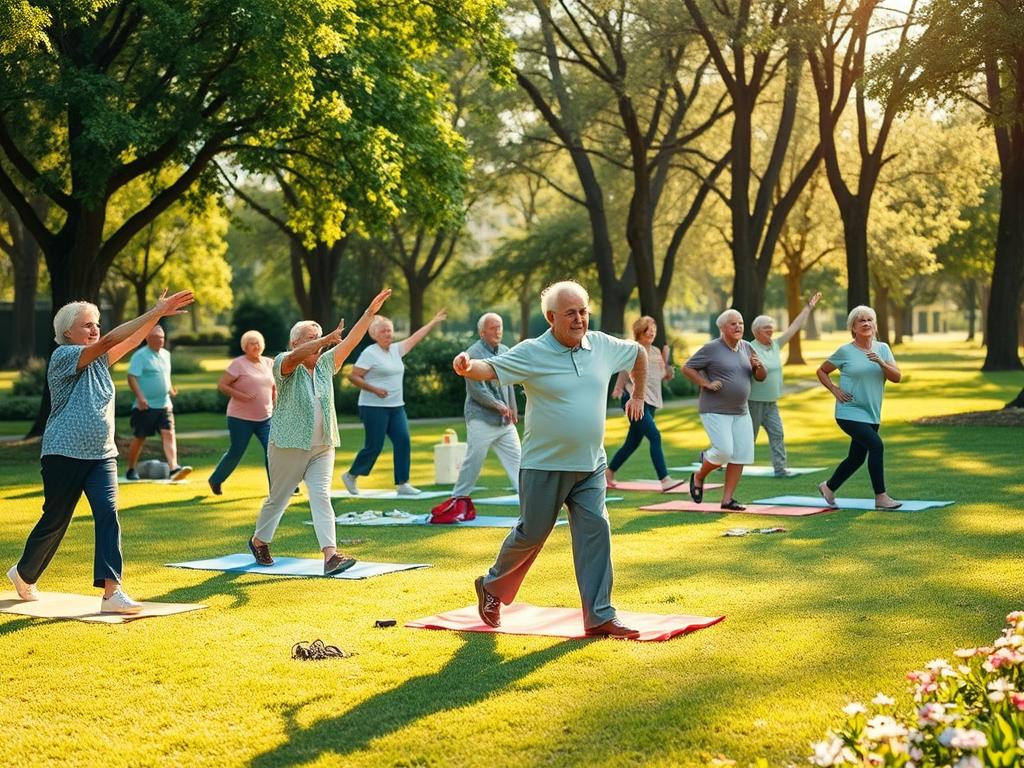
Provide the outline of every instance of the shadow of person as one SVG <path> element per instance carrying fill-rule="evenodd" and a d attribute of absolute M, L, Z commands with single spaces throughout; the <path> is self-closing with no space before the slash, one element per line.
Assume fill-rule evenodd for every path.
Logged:
<path fill-rule="evenodd" d="M 474 704 L 515 683 L 542 666 L 580 646 L 571 642 L 561 642 L 518 658 L 503 658 L 497 654 L 495 635 L 488 633 L 467 633 L 465 643 L 437 673 L 413 678 L 392 689 L 376 695 L 337 717 L 323 719 L 304 728 L 297 720 L 298 708 L 286 709 L 285 728 L 288 738 L 286 742 L 253 758 L 249 764 L 256 768 L 311 762 L 321 754 L 340 756 L 353 753 L 375 740 L 396 732 L 430 715 Z"/>

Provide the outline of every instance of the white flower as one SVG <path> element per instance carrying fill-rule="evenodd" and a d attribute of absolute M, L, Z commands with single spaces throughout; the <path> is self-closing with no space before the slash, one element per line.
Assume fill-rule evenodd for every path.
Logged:
<path fill-rule="evenodd" d="M 863 714 L 867 712 L 867 710 L 865 706 L 859 702 L 850 702 L 842 710 L 847 716 L 852 717 L 858 714 Z"/>
<path fill-rule="evenodd" d="M 981 760 L 976 755 L 962 756 L 954 765 L 954 768 L 984 768 Z"/>
<path fill-rule="evenodd" d="M 901 738 L 907 736 L 907 729 L 890 716 L 878 715 L 869 720 L 866 725 L 865 733 L 868 739 L 875 741 L 880 741 L 892 738 Z"/>
<path fill-rule="evenodd" d="M 922 750 L 917 747 L 912 747 L 909 754 L 911 759 L 915 761 L 920 761 L 924 759 L 924 754 Z"/>
<path fill-rule="evenodd" d="M 938 740 L 943 746 L 972 751 L 986 747 L 988 743 L 987 739 L 984 733 L 975 729 L 947 728 L 940 735 Z"/>
<path fill-rule="evenodd" d="M 896 701 L 880 692 L 873 698 L 872 703 L 879 706 L 893 706 Z"/>
<path fill-rule="evenodd" d="M 818 766 L 829 766 L 840 765 L 846 762 L 844 754 L 844 745 L 841 739 L 833 736 L 830 740 L 818 742 L 811 745 L 815 753 L 809 758 L 809 762 L 813 765 Z"/>
<path fill-rule="evenodd" d="M 963 675 L 969 675 L 971 671 L 970 667 L 966 665 L 958 665 L 958 671 Z"/>
<path fill-rule="evenodd" d="M 924 667 L 929 670 L 934 672 L 949 667 L 949 662 L 945 659 L 938 658 L 940 659 L 935 659 L 929 662 Z"/>
<path fill-rule="evenodd" d="M 971 658 L 976 655 L 977 649 L 975 648 L 963 648 L 961 649 L 957 649 L 954 653 L 955 656 L 959 658 Z"/>

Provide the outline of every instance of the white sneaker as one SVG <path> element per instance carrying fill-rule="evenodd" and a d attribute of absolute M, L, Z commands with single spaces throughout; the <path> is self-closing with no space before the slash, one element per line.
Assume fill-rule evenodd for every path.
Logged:
<path fill-rule="evenodd" d="M 409 495 L 409 496 L 421 494 L 421 490 L 413 486 L 407 482 L 405 482 L 396 486 L 396 491 L 398 495 L 404 496 Z"/>
<path fill-rule="evenodd" d="M 101 599 L 101 613 L 116 614 L 136 614 L 142 611 L 144 607 L 142 603 L 136 601 L 131 598 L 118 587 L 109 598 L 105 597 Z"/>
<path fill-rule="evenodd" d="M 347 491 L 352 495 L 361 495 L 357 486 L 357 476 L 352 475 L 346 471 L 341 476 L 342 481 Z"/>
<path fill-rule="evenodd" d="M 16 592 L 23 601 L 39 601 L 40 595 L 35 584 L 29 584 L 23 580 L 17 570 L 17 565 L 14 565 L 8 570 L 7 575 L 14 587 Z"/>

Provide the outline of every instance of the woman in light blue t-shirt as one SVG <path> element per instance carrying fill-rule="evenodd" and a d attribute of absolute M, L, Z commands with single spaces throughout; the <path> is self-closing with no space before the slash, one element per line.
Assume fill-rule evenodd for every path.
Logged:
<path fill-rule="evenodd" d="M 426 324 L 401 342 L 393 341 L 394 328 L 390 319 L 377 315 L 368 332 L 375 343 L 364 349 L 356 361 L 349 376 L 350 381 L 361 389 L 358 402 L 358 410 L 365 429 L 364 445 L 356 456 L 350 469 L 342 474 L 342 481 L 350 494 L 358 495 L 357 479 L 370 473 L 383 447 L 385 436 L 391 441 L 394 454 L 394 479 L 398 495 L 416 495 L 421 492 L 409 483 L 411 464 L 411 442 L 404 404 L 403 380 L 405 368 L 403 359 L 432 329 L 446 318 L 446 311 L 442 309 Z"/>
<path fill-rule="evenodd" d="M 835 506 L 835 491 L 867 460 L 877 509 L 896 509 L 902 505 L 886 493 L 883 458 L 884 445 L 878 432 L 885 382 L 899 383 L 901 372 L 888 345 L 876 339 L 876 312 L 868 306 L 857 306 L 848 315 L 848 325 L 853 341 L 837 349 L 817 370 L 818 379 L 836 398 L 835 419 L 840 428 L 852 438 L 848 456 L 838 466 L 830 479 L 818 485 L 820 492 L 830 506 Z M 841 372 L 839 387 L 834 384 L 830 375 L 835 369 Z"/>

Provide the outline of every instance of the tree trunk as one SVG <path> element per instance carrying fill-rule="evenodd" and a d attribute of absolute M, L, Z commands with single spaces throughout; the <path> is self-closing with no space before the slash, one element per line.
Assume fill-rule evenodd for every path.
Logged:
<path fill-rule="evenodd" d="M 977 309 L 977 287 L 976 282 L 973 278 L 969 278 L 964 281 L 963 288 L 965 303 L 965 309 L 967 313 L 968 331 L 966 341 L 974 341 L 976 333 Z"/>
<path fill-rule="evenodd" d="M 38 286 L 39 260 L 41 252 L 36 242 L 18 217 L 12 214 L 6 218 L 12 239 L 13 250 L 10 254 L 13 272 L 14 289 L 12 339 L 11 354 L 7 362 L 7 367 L 15 369 L 21 368 L 35 353 L 35 305 Z"/>
<path fill-rule="evenodd" d="M 890 342 L 889 315 L 889 305 L 890 301 L 888 288 L 880 284 L 875 286 L 874 305 L 876 312 L 877 322 L 876 333 L 878 340 L 886 343 Z M 864 302 L 865 307 L 868 302 Z"/>
<path fill-rule="evenodd" d="M 852 311 L 856 306 L 869 305 L 870 279 L 869 274 L 867 237 L 868 209 L 858 197 L 852 197 L 847 205 L 841 208 L 840 212 L 843 223 L 848 281 L 847 298 L 847 312 Z M 881 305 L 881 315 L 887 308 Z"/>
<path fill-rule="evenodd" d="M 533 297 L 531 293 L 529 281 L 525 281 L 518 293 L 519 315 L 520 330 L 519 337 L 520 342 L 526 340 L 529 336 L 529 325 L 533 303 Z"/>
<path fill-rule="evenodd" d="M 791 325 L 803 308 L 802 296 L 802 272 L 790 270 L 785 274 L 788 319 Z M 802 331 L 798 331 L 790 340 L 788 344 L 788 356 L 785 365 L 803 365 L 805 361 L 802 355 L 801 340 Z"/>
<path fill-rule="evenodd" d="M 414 332 L 424 325 L 424 316 L 425 294 L 428 285 L 424 285 L 412 275 L 407 275 L 407 283 L 409 307 L 410 333 Z"/>
<path fill-rule="evenodd" d="M 1008 408 L 1024 408 L 1024 388 L 1018 394 L 1015 399 L 1010 402 L 1005 406 Z"/>
<path fill-rule="evenodd" d="M 1022 366 L 1018 351 L 1019 327 L 1019 311 L 1022 284 L 1024 284 L 1024 139 L 1013 147 L 1011 158 L 1002 166 L 1001 199 L 994 265 L 991 279 L 986 326 L 987 351 L 982 371 L 1021 370 Z"/>

